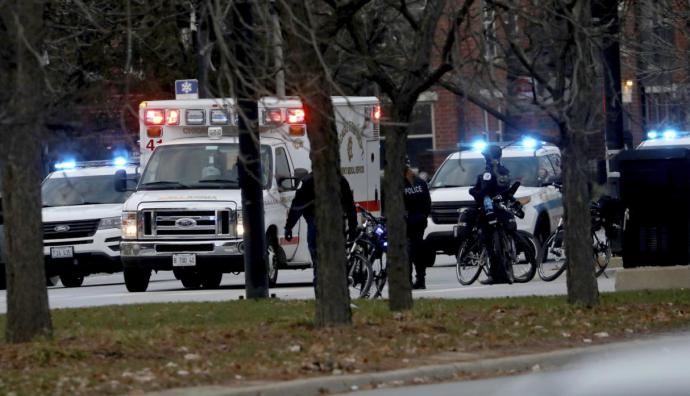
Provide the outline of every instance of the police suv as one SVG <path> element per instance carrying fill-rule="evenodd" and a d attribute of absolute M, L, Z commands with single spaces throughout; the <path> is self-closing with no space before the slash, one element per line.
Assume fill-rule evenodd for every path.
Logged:
<path fill-rule="evenodd" d="M 520 141 L 511 143 L 498 143 L 503 147 L 502 164 L 509 169 L 511 180 L 522 183 L 514 196 L 523 204 L 525 218 L 517 219 L 518 229 L 532 233 L 542 242 L 556 226 L 563 213 L 561 194 L 552 184 L 561 180 L 561 161 L 559 148 L 532 138 L 525 138 Z M 475 202 L 469 191 L 476 181 L 477 176 L 485 171 L 485 161 L 482 152 L 488 143 L 478 140 L 467 149 L 454 153 L 447 157 L 430 182 L 430 190 L 432 206 L 425 235 L 425 242 L 431 260 L 435 256 L 432 252 L 453 255 L 457 254 L 458 245 L 453 233 L 453 226 L 457 224 L 459 215 L 462 210 L 474 206 Z"/>
<path fill-rule="evenodd" d="M 122 206 L 130 193 L 115 191 L 112 174 L 121 169 L 126 172 L 134 183 L 138 167 L 121 157 L 111 161 L 80 162 L 68 161 L 55 164 L 55 171 L 49 174 L 42 184 L 44 253 L 47 277 L 58 276 L 65 287 L 80 287 L 86 275 L 102 272 L 112 273 L 121 271 L 120 251 L 119 247 L 121 238 L 120 231 Z"/>

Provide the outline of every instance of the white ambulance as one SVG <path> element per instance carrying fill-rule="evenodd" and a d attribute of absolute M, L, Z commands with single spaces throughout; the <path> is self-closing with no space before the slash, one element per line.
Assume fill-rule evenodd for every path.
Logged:
<path fill-rule="evenodd" d="M 240 187 L 238 177 L 239 141 L 237 129 L 238 114 L 232 99 L 198 99 L 143 102 L 140 106 L 140 143 L 143 172 L 136 190 L 125 203 L 123 208 L 121 253 L 126 286 L 129 291 L 146 291 L 152 271 L 172 271 L 186 288 L 213 288 L 219 286 L 223 273 L 238 273 L 243 271 L 243 234 Z M 310 171 L 309 142 L 306 132 L 305 112 L 298 98 L 279 99 L 267 97 L 259 102 L 260 153 L 262 164 L 263 195 L 270 284 L 275 285 L 279 269 L 303 269 L 311 266 L 306 237 L 306 225 L 303 220 L 292 230 L 295 236 L 289 243 L 281 237 L 295 188 L 280 182 L 288 178 L 300 177 Z M 342 174 L 348 179 L 357 203 L 378 212 L 380 195 L 379 124 L 380 109 L 377 97 L 334 97 L 333 101 L 339 142 Z"/>
<path fill-rule="evenodd" d="M 543 143 L 529 137 L 513 143 L 503 143 L 502 164 L 509 169 L 512 180 L 522 182 L 515 196 L 523 205 L 525 217 L 517 220 L 518 229 L 524 230 L 534 235 L 542 242 L 557 225 L 563 213 L 561 193 L 551 183 L 561 181 L 561 159 L 559 149 L 555 146 Z M 425 235 L 425 243 L 428 250 L 428 260 L 433 261 L 436 253 L 456 255 L 458 246 L 453 234 L 453 227 L 457 224 L 460 212 L 476 205 L 468 190 L 475 184 L 477 176 L 485 170 L 485 160 L 481 152 L 486 146 L 486 142 L 477 141 L 467 149 L 451 154 L 436 172 L 429 184 L 432 206 Z"/>

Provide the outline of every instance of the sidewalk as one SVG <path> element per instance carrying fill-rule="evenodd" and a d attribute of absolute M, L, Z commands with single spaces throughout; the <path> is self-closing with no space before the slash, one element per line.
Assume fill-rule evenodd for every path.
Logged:
<path fill-rule="evenodd" d="M 469 376 L 509 374 L 533 370 L 551 370 L 574 364 L 586 358 L 590 359 L 605 356 L 612 353 L 674 341 L 690 341 L 690 333 L 676 333 L 667 335 L 622 342 L 616 342 L 586 347 L 564 349 L 549 352 L 506 357 L 456 362 L 432 365 L 382 372 L 320 377 L 262 384 L 244 387 L 209 386 L 181 388 L 145 394 L 149 396 L 177 396 L 188 395 L 211 396 L 316 396 L 326 394 L 336 394 L 382 386 L 399 386 L 405 384 L 431 383 L 447 381 Z M 467 354 L 460 354 L 459 359 L 466 359 L 471 356 Z"/>

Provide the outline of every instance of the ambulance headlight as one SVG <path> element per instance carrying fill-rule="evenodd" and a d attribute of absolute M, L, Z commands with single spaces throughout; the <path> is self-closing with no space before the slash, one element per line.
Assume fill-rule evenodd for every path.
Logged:
<path fill-rule="evenodd" d="M 137 212 L 128 211 L 123 213 L 121 219 L 121 229 L 122 239 L 136 239 L 138 236 L 138 231 Z"/>
<path fill-rule="evenodd" d="M 119 216 L 115 217 L 104 218 L 100 220 L 98 228 L 99 230 L 108 229 L 118 229 L 121 227 L 122 223 L 122 218 Z"/>
<path fill-rule="evenodd" d="M 243 237 L 244 235 L 244 229 L 242 220 L 241 216 L 238 216 L 236 227 L 236 233 L 237 237 Z"/>

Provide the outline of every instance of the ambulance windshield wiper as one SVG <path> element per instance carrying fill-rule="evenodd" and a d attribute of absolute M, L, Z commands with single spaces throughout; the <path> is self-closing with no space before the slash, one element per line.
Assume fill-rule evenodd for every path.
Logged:
<path fill-rule="evenodd" d="M 175 189 L 187 189 L 190 187 L 177 181 L 155 181 L 153 182 L 143 183 L 142 185 L 145 189 L 149 189 L 146 187 L 154 187 L 154 190 L 156 186 L 162 189 L 170 188 Z"/>
<path fill-rule="evenodd" d="M 228 184 L 234 187 L 239 187 L 239 181 L 235 179 L 225 179 L 220 178 L 216 179 L 209 179 L 199 180 L 198 183 L 213 183 L 224 184 Z"/>

